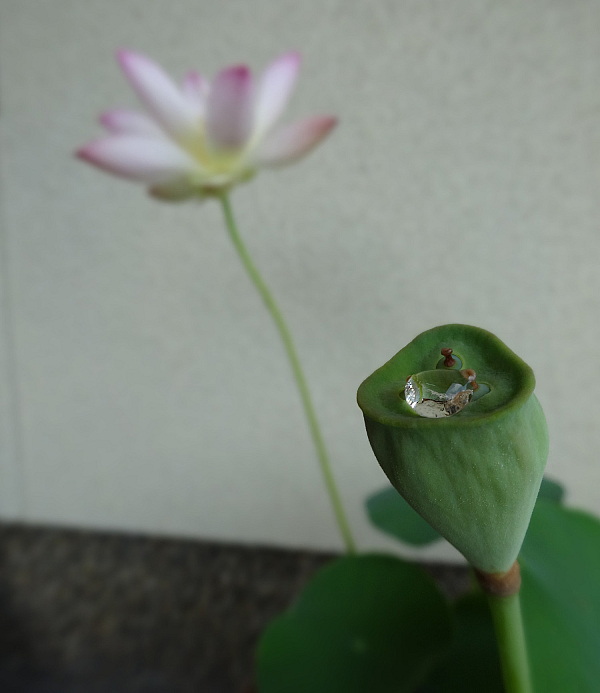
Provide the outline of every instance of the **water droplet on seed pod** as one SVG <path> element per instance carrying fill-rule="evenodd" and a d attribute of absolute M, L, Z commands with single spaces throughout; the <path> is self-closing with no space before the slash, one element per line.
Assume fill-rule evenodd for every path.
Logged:
<path fill-rule="evenodd" d="M 476 375 L 473 369 L 459 370 L 437 370 L 424 371 L 410 376 L 407 380 L 404 392 L 406 401 L 418 415 L 428 418 L 442 418 L 455 415 L 467 406 L 473 397 L 474 391 L 478 386 L 475 381 Z"/>

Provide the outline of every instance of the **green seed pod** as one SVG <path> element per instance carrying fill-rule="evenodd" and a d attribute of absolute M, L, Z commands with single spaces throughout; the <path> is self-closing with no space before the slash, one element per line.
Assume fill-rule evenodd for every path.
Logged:
<path fill-rule="evenodd" d="M 486 573 L 502 573 L 510 569 L 517 557 L 528 526 L 544 471 L 548 452 L 548 431 L 543 411 L 534 393 L 535 380 L 532 370 L 494 335 L 482 329 L 466 325 L 452 324 L 432 329 L 421 334 L 363 382 L 358 391 L 358 403 L 363 412 L 368 436 L 377 460 L 392 484 L 411 506 L 466 557 L 475 568 Z M 452 371 L 442 371 L 443 377 L 436 378 L 431 373 L 439 362 L 441 349 L 450 349 L 467 371 L 456 372 L 456 378 L 450 383 Z M 436 419 L 437 414 L 417 414 L 419 396 L 430 408 L 437 398 L 437 407 L 448 409 Z M 452 397 L 459 397 L 462 407 L 451 409 Z"/>

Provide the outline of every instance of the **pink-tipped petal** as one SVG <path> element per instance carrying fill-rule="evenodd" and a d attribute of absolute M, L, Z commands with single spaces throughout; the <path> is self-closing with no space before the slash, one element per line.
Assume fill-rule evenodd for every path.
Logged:
<path fill-rule="evenodd" d="M 199 125 L 198 118 L 192 107 L 179 89 L 161 67 L 145 56 L 131 51 L 122 50 L 117 53 L 118 60 L 128 80 L 140 99 L 149 110 L 158 122 L 168 133 L 177 138 L 185 137 L 198 131 Z"/>
<path fill-rule="evenodd" d="M 267 166 L 276 166 L 290 163 L 304 156 L 320 142 L 332 129 L 337 124 L 337 118 L 330 116 L 315 116 L 279 128 L 265 138 L 256 151 L 254 159 L 258 165 Z"/>
<path fill-rule="evenodd" d="M 102 113 L 99 119 L 101 124 L 114 134 L 136 134 L 146 136 L 162 136 L 163 133 L 159 126 L 147 116 L 141 113 L 124 109 L 115 109 Z"/>
<path fill-rule="evenodd" d="M 197 169 L 196 163 L 187 153 L 165 138 L 148 138 L 132 135 L 112 135 L 89 143 L 76 152 L 79 157 L 99 168 L 116 175 L 150 184 L 161 184 L 166 183 L 190 173 Z"/>
<path fill-rule="evenodd" d="M 213 82 L 207 105 L 207 117 L 206 122 L 208 139 L 213 148 L 229 150 L 240 148 L 246 143 L 251 133 L 253 124 L 252 111 L 253 89 L 252 75 L 246 66 L 236 66 L 225 69 L 218 74 Z"/>
<path fill-rule="evenodd" d="M 210 85 L 207 79 L 199 73 L 195 71 L 190 71 L 183 80 L 182 87 L 182 91 L 185 97 L 195 111 L 198 117 L 203 119 L 206 111 L 206 106 Z"/>
<path fill-rule="evenodd" d="M 268 132 L 282 114 L 288 102 L 296 81 L 301 61 L 301 55 L 297 52 L 290 52 L 281 56 L 269 65 L 264 72 L 257 93 L 255 111 L 255 126 L 259 135 Z"/>

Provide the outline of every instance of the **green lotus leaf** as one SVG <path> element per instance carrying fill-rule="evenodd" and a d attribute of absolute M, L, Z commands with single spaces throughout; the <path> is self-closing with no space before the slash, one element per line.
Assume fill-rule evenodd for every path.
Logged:
<path fill-rule="evenodd" d="M 563 502 L 565 495 L 565 488 L 558 482 L 545 476 L 543 477 L 538 497 L 538 498 L 542 498 L 559 504 Z"/>
<path fill-rule="evenodd" d="M 364 554 L 357 556 L 346 556 L 331 562 L 315 574 L 292 607 L 271 623 L 262 636 L 257 651 L 257 681 L 259 693 L 412 693 L 442 659 L 450 646 L 452 632 L 449 606 L 429 576 L 420 568 L 392 556 L 377 554 Z"/>
<path fill-rule="evenodd" d="M 534 393 L 535 380 L 532 370 L 492 333 L 472 326 L 452 324 L 435 328 L 421 334 L 363 382 L 358 391 L 358 403 L 363 411 L 368 437 L 378 462 L 394 487 L 423 518 L 462 553 L 476 569 L 495 574 L 508 570 L 517 557 L 536 501 L 548 453 L 548 433 L 543 411 Z M 465 368 L 476 370 L 478 383 L 486 385 L 490 392 L 467 404 L 458 414 L 444 418 L 425 418 L 417 414 L 404 399 L 404 385 L 411 375 L 436 369 L 442 348 L 451 348 Z"/>
<path fill-rule="evenodd" d="M 416 546 L 424 546 L 441 539 L 440 534 L 427 523 L 398 493 L 393 487 L 389 486 L 383 490 L 373 494 L 366 499 L 366 508 L 370 521 L 380 530 L 406 543 Z"/>

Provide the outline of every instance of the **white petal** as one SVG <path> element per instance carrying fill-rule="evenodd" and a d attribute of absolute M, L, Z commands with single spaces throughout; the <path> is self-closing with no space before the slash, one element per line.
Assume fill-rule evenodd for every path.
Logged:
<path fill-rule="evenodd" d="M 252 112 L 253 88 L 252 77 L 249 69 L 245 66 L 235 66 L 221 71 L 216 77 L 212 85 L 207 105 L 207 118 L 206 123 L 208 140 L 213 147 L 219 149 L 232 150 L 240 148 L 246 143 L 251 133 L 253 123 Z"/>
<path fill-rule="evenodd" d="M 199 119 L 204 119 L 206 110 L 206 105 L 210 87 L 209 81 L 199 73 L 191 70 L 186 76 L 182 84 L 182 91 L 185 97 L 194 110 Z"/>
<path fill-rule="evenodd" d="M 163 184 L 194 172 L 198 167 L 196 163 L 188 154 L 166 138 L 150 138 L 132 135 L 112 135 L 87 144 L 77 152 L 78 157 L 110 173 L 149 184 Z"/>
<path fill-rule="evenodd" d="M 275 166 L 290 163 L 304 156 L 324 138 L 337 123 L 337 118 L 330 116 L 315 116 L 279 128 L 265 138 L 255 153 L 254 160 L 258 165 L 269 166 Z"/>
<path fill-rule="evenodd" d="M 141 113 L 124 109 L 114 109 L 104 112 L 100 117 L 100 121 L 108 130 L 114 134 L 135 134 L 149 136 L 163 136 L 163 132 L 158 125 L 147 116 Z"/>
<path fill-rule="evenodd" d="M 165 72 L 155 63 L 145 56 L 129 51 L 124 50 L 117 52 L 118 60 L 129 82 L 141 100 L 165 131 L 177 138 L 189 136 L 197 132 L 199 128 L 198 118 L 192 107 L 179 89 Z"/>
<path fill-rule="evenodd" d="M 301 60 L 300 54 L 296 52 L 291 52 L 281 56 L 267 67 L 263 74 L 256 98 L 255 115 L 255 127 L 259 136 L 269 131 L 281 115 L 287 104 L 297 78 Z"/>

